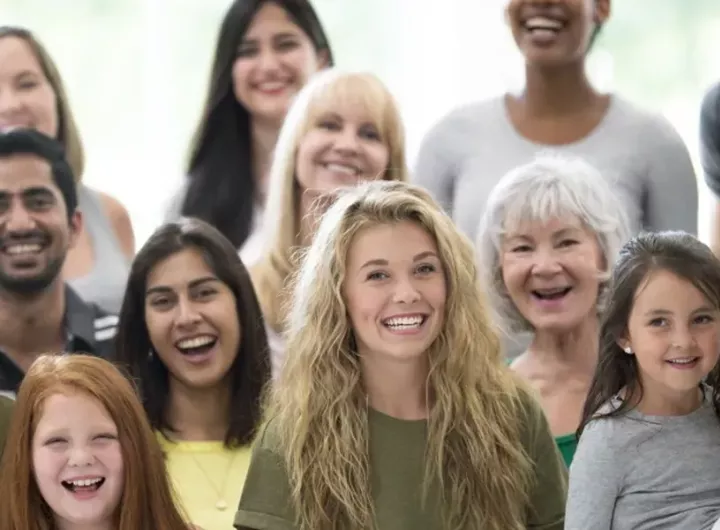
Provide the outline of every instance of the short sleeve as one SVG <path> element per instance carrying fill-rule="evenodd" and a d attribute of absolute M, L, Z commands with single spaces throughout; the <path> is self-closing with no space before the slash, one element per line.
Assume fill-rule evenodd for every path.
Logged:
<path fill-rule="evenodd" d="M 702 166 L 706 183 L 710 189 L 716 196 L 720 197 L 720 83 L 716 83 L 705 95 L 702 102 L 700 118 L 700 153 Z"/>
<path fill-rule="evenodd" d="M 290 487 L 285 465 L 279 453 L 273 436 L 270 429 L 266 429 L 258 439 L 254 448 L 243 491 L 234 520 L 234 527 L 239 530 L 249 529 L 260 530 L 296 530 L 294 511 L 292 507 Z"/>
<path fill-rule="evenodd" d="M 0 396 L 0 455 L 2 455 L 9 429 L 11 417 L 14 405 L 14 401 L 6 397 Z"/>
<path fill-rule="evenodd" d="M 602 418 L 591 421 L 584 430 L 570 468 L 568 500 L 566 508 L 566 530 L 611 530 L 616 503 L 622 489 L 625 464 L 619 456 L 628 453 L 627 449 L 619 451 L 615 445 L 622 436 L 612 428 L 614 419 L 610 418 Z"/>
<path fill-rule="evenodd" d="M 528 508 L 527 525 L 528 530 L 564 530 L 564 517 L 567 489 L 567 472 L 565 464 L 553 437 L 544 413 L 538 402 L 528 393 L 525 398 L 525 413 L 527 420 L 524 440 L 526 451 L 530 457 L 535 470 L 535 475 L 532 488 L 530 492 L 530 504 Z"/>

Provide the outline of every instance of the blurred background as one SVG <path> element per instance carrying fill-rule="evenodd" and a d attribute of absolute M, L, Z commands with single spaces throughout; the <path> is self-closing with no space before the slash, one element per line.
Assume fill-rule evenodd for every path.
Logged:
<path fill-rule="evenodd" d="M 215 39 L 229 0 L 1 0 L 0 24 L 21 24 L 33 30 L 52 53 L 68 86 L 70 101 L 79 124 L 88 159 L 86 182 L 119 198 L 130 211 L 139 247 L 162 220 L 166 203 L 181 183 L 187 147 L 202 105 Z M 372 70 L 388 84 L 401 105 L 407 128 L 409 156 L 412 164 L 422 135 L 445 113 L 457 105 L 519 87 L 523 67 L 504 21 L 504 0 L 313 0 L 332 42 L 337 64 L 343 68 Z M 678 128 L 697 164 L 699 103 L 705 91 L 720 75 L 720 0 L 614 0 L 612 14 L 592 55 L 591 73 L 599 87 L 616 90 L 634 102 L 664 114 Z M 701 181 L 700 237 L 707 242 L 711 196 Z"/>

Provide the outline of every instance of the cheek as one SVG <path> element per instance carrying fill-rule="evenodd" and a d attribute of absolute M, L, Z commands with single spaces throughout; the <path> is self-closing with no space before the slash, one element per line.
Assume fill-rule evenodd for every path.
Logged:
<path fill-rule="evenodd" d="M 501 270 L 502 278 L 505 288 L 509 294 L 513 295 L 515 293 L 521 290 L 524 282 L 524 278 L 526 275 L 525 267 L 520 263 L 516 262 L 513 260 L 507 260 L 503 262 Z"/>
<path fill-rule="evenodd" d="M 49 84 L 47 87 L 37 90 L 32 97 L 31 102 L 37 121 L 37 129 L 41 132 L 52 137 L 56 137 L 58 133 L 58 128 L 57 103 L 55 95 Z"/>
<path fill-rule="evenodd" d="M 311 131 L 305 137 L 299 145 L 295 161 L 296 167 L 295 173 L 297 182 L 304 188 L 310 186 L 313 180 L 313 167 L 315 158 L 322 147 L 323 142 L 321 134 Z"/>
<path fill-rule="evenodd" d="M 318 71 L 318 57 L 314 50 L 310 44 L 306 44 L 288 53 L 283 57 L 283 61 L 286 65 L 294 70 L 300 84 L 304 85 L 311 76 Z"/>
<path fill-rule="evenodd" d="M 371 169 L 373 173 L 377 174 L 377 178 L 381 178 L 388 168 L 390 160 L 389 149 L 385 144 L 378 144 L 372 146 L 368 151 L 370 163 L 372 167 Z"/>
<path fill-rule="evenodd" d="M 33 451 L 32 462 L 33 460 L 33 472 L 37 483 L 40 490 L 43 491 L 52 484 L 56 482 L 57 477 L 62 468 L 62 456 L 51 453 L 48 449 L 40 448 Z"/>
<path fill-rule="evenodd" d="M 247 105 L 245 100 L 249 91 L 248 80 L 249 76 L 248 73 L 252 66 L 251 60 L 243 58 L 235 61 L 232 68 L 232 84 L 233 92 L 237 100 L 242 104 Z"/>
<path fill-rule="evenodd" d="M 146 309 L 145 323 L 150 340 L 154 349 L 158 351 L 162 351 L 167 347 L 169 327 L 169 318 L 166 318 L 150 309 Z"/>

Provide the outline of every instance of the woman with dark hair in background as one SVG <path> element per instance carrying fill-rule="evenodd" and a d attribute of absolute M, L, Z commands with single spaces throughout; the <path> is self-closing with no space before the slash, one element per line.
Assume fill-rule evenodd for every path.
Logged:
<path fill-rule="evenodd" d="M 171 208 L 170 216 L 184 215 L 200 218 L 215 226 L 239 250 L 244 261 L 250 266 L 258 255 L 262 241 L 261 223 L 265 200 L 266 178 L 277 137 L 290 103 L 312 74 L 334 63 L 330 45 L 316 12 L 307 0 L 236 0 L 231 6 L 221 26 L 211 73 L 207 99 L 190 151 L 187 184 Z"/>
<path fill-rule="evenodd" d="M 700 118 L 700 152 L 705 181 L 716 200 L 711 228 L 712 247 L 715 254 L 720 256 L 720 83 L 716 83 L 705 95 L 702 102 Z"/>
<path fill-rule="evenodd" d="M 84 300 L 95 303 L 108 312 L 115 314 L 119 311 L 130 262 L 135 252 L 134 234 L 127 210 L 115 198 L 81 184 L 85 164 L 83 147 L 63 82 L 56 65 L 43 45 L 26 28 L 0 26 L 0 130 L 13 127 L 31 127 L 59 141 L 66 148 L 68 161 L 78 182 L 78 203 L 84 221 L 78 240 L 68 253 L 63 270 L 63 276 Z"/>
<path fill-rule="evenodd" d="M 249 276 L 234 247 L 213 227 L 198 219 L 183 219 L 160 227 L 140 250 L 131 268 L 117 335 L 117 359 L 138 383 L 146 413 L 167 455 L 167 465 L 180 499 L 192 522 L 206 530 L 223 530 L 232 526 L 233 506 L 240 497 L 249 463 L 251 442 L 260 418 L 259 400 L 263 388 L 270 377 L 267 340 L 262 316 Z"/>
<path fill-rule="evenodd" d="M 508 94 L 455 110 L 439 122 L 428 134 L 422 144 L 414 175 L 417 183 L 427 188 L 443 205 L 464 232 L 475 240 L 487 196 L 503 175 L 513 168 L 531 161 L 539 150 L 550 150 L 586 159 L 609 181 L 625 208 L 633 234 L 643 229 L 653 231 L 671 229 L 697 234 L 698 191 L 693 167 L 686 147 L 674 128 L 662 117 L 642 110 L 616 94 L 603 94 L 593 87 L 586 73 L 587 56 L 597 35 L 610 14 L 610 0 L 558 0 L 551 2 L 532 0 L 507 0 L 506 16 L 515 41 L 525 60 L 525 88 L 520 94 Z"/>

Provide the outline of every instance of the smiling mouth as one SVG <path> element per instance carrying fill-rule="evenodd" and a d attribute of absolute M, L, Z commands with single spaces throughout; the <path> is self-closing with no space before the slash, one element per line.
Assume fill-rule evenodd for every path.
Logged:
<path fill-rule="evenodd" d="M 61 483 L 64 488 L 73 493 L 88 492 L 94 492 L 100 489 L 100 487 L 105 483 L 105 478 L 101 477 L 91 479 L 85 479 L 66 481 L 62 481 Z"/>
<path fill-rule="evenodd" d="M 567 23 L 561 20 L 544 16 L 535 16 L 527 19 L 523 24 L 524 29 L 534 36 L 552 36 L 556 35 L 566 27 Z"/>
<path fill-rule="evenodd" d="M 392 331 L 405 331 L 418 329 L 424 325 L 428 319 L 428 315 L 415 315 L 417 316 L 405 317 L 392 317 L 381 321 L 383 325 Z"/>
<path fill-rule="evenodd" d="M 202 335 L 195 337 L 181 340 L 175 343 L 175 347 L 184 355 L 191 356 L 202 355 L 210 351 L 217 343 L 217 337 L 209 335 Z"/>
<path fill-rule="evenodd" d="M 668 364 L 680 367 L 690 367 L 695 365 L 699 362 L 700 358 L 698 357 L 684 357 L 686 358 L 681 358 L 671 359 L 664 362 L 668 363 Z"/>
<path fill-rule="evenodd" d="M 355 166 L 330 162 L 332 163 L 325 163 L 321 164 L 323 168 L 333 172 L 353 177 L 358 177 L 361 173 L 360 169 Z"/>
<path fill-rule="evenodd" d="M 274 93 L 285 89 L 290 85 L 290 81 L 275 81 L 271 82 L 266 82 L 260 83 L 255 85 L 255 88 L 261 92 Z"/>
<path fill-rule="evenodd" d="M 564 288 L 559 288 L 536 290 L 531 291 L 532 296 L 540 300 L 547 301 L 554 301 L 561 300 L 571 292 L 572 287 L 562 287 Z"/>

